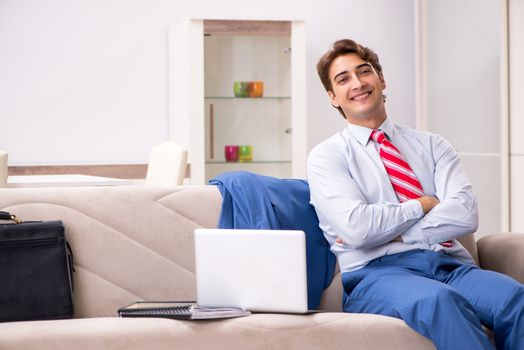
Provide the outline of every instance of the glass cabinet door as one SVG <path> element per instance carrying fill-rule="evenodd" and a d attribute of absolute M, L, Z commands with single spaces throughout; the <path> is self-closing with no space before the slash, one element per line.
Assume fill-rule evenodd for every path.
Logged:
<path fill-rule="evenodd" d="M 225 171 L 236 170 L 246 170 L 277 177 L 291 177 L 291 132 L 290 51 L 290 36 L 277 35 L 212 35 L 207 34 L 204 38 L 205 143 L 206 181 Z"/>
<path fill-rule="evenodd" d="M 306 68 L 305 25 L 302 21 L 224 20 L 184 19 L 170 25 L 169 68 L 169 138 L 189 152 L 190 184 L 200 185 L 224 171 L 245 170 L 264 175 L 285 178 L 304 178 L 307 154 L 306 81 Z"/>

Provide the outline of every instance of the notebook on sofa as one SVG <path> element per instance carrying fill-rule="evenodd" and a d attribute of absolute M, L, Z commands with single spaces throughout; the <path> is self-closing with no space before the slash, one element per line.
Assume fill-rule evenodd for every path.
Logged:
<path fill-rule="evenodd" d="M 197 304 L 203 307 L 234 307 L 256 312 L 308 313 L 306 256 L 305 235 L 303 231 L 285 230 L 210 229 L 209 229 L 195 229 L 195 249 Z"/>
<path fill-rule="evenodd" d="M 190 302 L 151 301 L 140 301 L 118 309 L 118 315 L 121 317 L 155 317 L 190 320 L 201 320 L 220 319 L 247 316 L 251 314 L 250 312 L 236 308 L 209 308 L 199 307 L 196 303 Z"/>

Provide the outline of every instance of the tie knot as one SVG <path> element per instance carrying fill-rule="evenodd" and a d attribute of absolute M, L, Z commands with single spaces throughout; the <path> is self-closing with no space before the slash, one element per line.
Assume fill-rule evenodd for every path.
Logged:
<path fill-rule="evenodd" d="M 386 138 L 385 133 L 379 129 L 376 129 L 375 131 L 374 129 L 370 136 L 371 139 L 380 144 L 382 144 Z"/>

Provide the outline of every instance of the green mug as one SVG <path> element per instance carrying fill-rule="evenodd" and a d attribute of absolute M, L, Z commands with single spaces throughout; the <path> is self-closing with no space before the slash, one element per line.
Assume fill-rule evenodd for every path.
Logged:
<path fill-rule="evenodd" d="M 234 96 L 237 97 L 248 97 L 249 93 L 249 83 L 244 81 L 234 81 Z"/>
<path fill-rule="evenodd" d="M 238 161 L 241 162 L 248 162 L 252 161 L 252 146 L 250 145 L 242 145 L 238 146 Z"/>

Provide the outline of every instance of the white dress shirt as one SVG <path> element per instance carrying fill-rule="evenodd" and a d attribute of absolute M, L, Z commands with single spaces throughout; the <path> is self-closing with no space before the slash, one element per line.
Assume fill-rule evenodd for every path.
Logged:
<path fill-rule="evenodd" d="M 445 139 L 438 135 L 395 125 L 386 119 L 380 128 L 400 151 L 418 178 L 426 195 L 438 198 L 441 202 L 425 215 L 419 200 L 409 200 L 400 204 L 379 154 L 379 144 L 369 139 L 372 129 L 351 124 L 338 133 L 318 145 L 310 152 L 308 160 L 308 177 L 311 194 L 311 204 L 315 207 L 323 233 L 331 246 L 331 250 L 337 257 L 342 272 L 357 270 L 375 258 L 416 249 L 443 251 L 464 262 L 473 263 L 473 258 L 455 238 L 474 232 L 478 225 L 477 203 L 469 180 L 464 171 L 457 153 Z M 437 243 L 453 240 L 453 246 L 447 249 Z M 400 234 L 404 242 L 390 242 Z M 335 243 L 337 236 L 345 243 Z"/>

